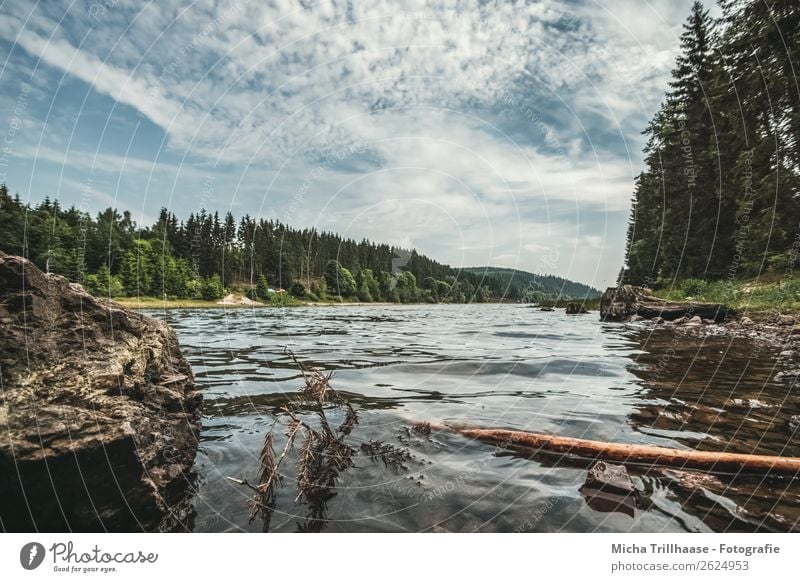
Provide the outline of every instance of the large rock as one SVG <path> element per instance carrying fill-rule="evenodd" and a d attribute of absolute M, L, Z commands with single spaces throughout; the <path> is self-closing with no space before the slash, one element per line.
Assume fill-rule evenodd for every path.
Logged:
<path fill-rule="evenodd" d="M 670 301 L 655 297 L 645 288 L 628 285 L 618 287 L 611 287 L 606 290 L 601 297 L 600 310 L 601 319 L 605 321 L 625 321 L 635 315 L 648 319 L 660 317 L 667 321 L 673 321 L 685 318 L 690 319 L 697 316 L 717 322 L 726 320 L 736 316 L 735 311 L 725 305 L 708 303 Z"/>
<path fill-rule="evenodd" d="M 192 467 L 198 444 L 201 396 L 195 389 L 191 369 L 179 349 L 175 334 L 164 323 L 88 295 L 83 288 L 59 276 L 45 274 L 28 260 L 0 253 L 0 523 L 0 528 L 9 531 L 76 531 L 181 529 L 191 520 L 188 495 L 193 483 Z"/>

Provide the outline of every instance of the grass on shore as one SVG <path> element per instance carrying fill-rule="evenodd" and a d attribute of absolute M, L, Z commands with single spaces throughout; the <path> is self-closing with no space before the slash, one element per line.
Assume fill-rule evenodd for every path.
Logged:
<path fill-rule="evenodd" d="M 800 277 L 788 277 L 778 278 L 774 277 L 746 280 L 723 280 L 710 282 L 698 279 L 687 279 L 668 289 L 655 290 L 653 295 L 670 300 L 693 300 L 704 302 L 725 304 L 744 314 L 791 313 L 800 313 Z"/>

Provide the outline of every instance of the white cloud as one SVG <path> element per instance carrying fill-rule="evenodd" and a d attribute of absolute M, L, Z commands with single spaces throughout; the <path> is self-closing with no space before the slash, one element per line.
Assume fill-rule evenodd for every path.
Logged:
<path fill-rule="evenodd" d="M 37 11 L 27 23 L 25 5 L 9 7 L 10 23 L 0 34 L 52 68 L 63 71 L 147 117 L 166 133 L 169 150 L 193 164 L 223 162 L 238 190 L 231 194 L 230 205 L 249 197 L 249 207 L 291 210 L 291 219 L 307 224 L 321 222 L 339 231 L 351 228 L 380 240 L 409 240 L 445 260 L 478 260 L 477 252 L 519 258 L 526 266 L 525 248 L 582 246 L 587 259 L 565 258 L 552 268 L 575 277 L 591 278 L 600 263 L 604 280 L 614 276 L 623 251 L 602 243 L 607 230 L 617 237 L 630 197 L 632 177 L 639 165 L 640 131 L 661 98 L 689 3 L 660 0 L 644 4 L 632 1 L 569 3 L 569 13 L 557 2 L 379 0 L 367 3 L 318 2 L 307 8 L 292 1 L 202 0 L 187 7 L 165 1 L 133 7 L 120 1 L 94 20 L 86 17 L 85 6 L 66 5 L 62 23 Z M 325 155 L 365 143 L 372 173 L 338 166 L 310 185 L 303 205 L 291 206 L 291 198 Z M 499 96 L 519 92 L 536 117 L 513 110 L 497 114 Z M 127 160 L 128 171 L 151 172 L 150 162 Z M 120 160 L 102 155 L 94 160 L 110 172 Z M 36 154 L 55 162 L 65 155 L 42 149 Z M 86 162 L 70 152 L 66 162 L 80 166 Z M 586 273 L 566 273 L 580 262 Z M 605 224 L 602 213 L 610 213 L 616 224 Z M 175 168 L 157 166 L 159 173 L 172 173 Z M 456 233 L 454 243 L 441 232 Z M 357 155 L 344 161 L 355 166 Z"/>

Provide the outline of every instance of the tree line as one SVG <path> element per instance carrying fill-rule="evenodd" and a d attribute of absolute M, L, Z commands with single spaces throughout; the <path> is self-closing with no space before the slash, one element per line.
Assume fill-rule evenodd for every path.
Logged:
<path fill-rule="evenodd" d="M 680 39 L 680 50 L 665 99 L 646 129 L 645 170 L 636 178 L 627 238 L 626 263 L 620 275 L 621 282 L 658 287 L 672 286 L 676 281 L 694 278 L 708 281 L 751 277 L 766 272 L 791 274 L 800 248 L 800 90 L 797 77 L 800 60 L 800 4 L 795 0 L 722 0 L 722 17 L 714 20 L 699 1 L 694 4 Z"/>
<path fill-rule="evenodd" d="M 164 208 L 152 226 L 138 226 L 128 211 L 120 212 L 110 207 L 94 216 L 73 207 L 65 208 L 47 196 L 35 207 L 23 202 L 18 195 L 12 196 L 4 184 L 0 186 L 0 250 L 27 257 L 44 270 L 83 284 L 88 291 L 99 296 L 216 299 L 231 291 L 240 291 L 257 300 L 276 300 L 285 295 L 307 300 L 350 300 L 406 303 L 425 302 L 465 303 L 524 299 L 527 288 L 484 272 L 455 269 L 415 252 L 365 240 L 357 241 L 314 229 L 294 229 L 277 221 L 245 215 L 238 222 L 229 211 L 224 216 L 202 210 L 183 220 Z"/>

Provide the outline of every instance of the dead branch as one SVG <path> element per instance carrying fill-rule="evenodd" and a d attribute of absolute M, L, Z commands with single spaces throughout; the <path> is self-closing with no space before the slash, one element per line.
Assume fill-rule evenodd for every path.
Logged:
<path fill-rule="evenodd" d="M 453 426 L 445 424 L 425 424 L 434 430 L 459 433 L 464 436 L 510 449 L 528 453 L 544 451 L 592 459 L 599 459 L 619 462 L 701 469 L 711 472 L 777 473 L 787 475 L 800 475 L 800 458 L 749 454 L 674 449 L 650 445 L 610 443 L 606 442 L 512 430 Z"/>

